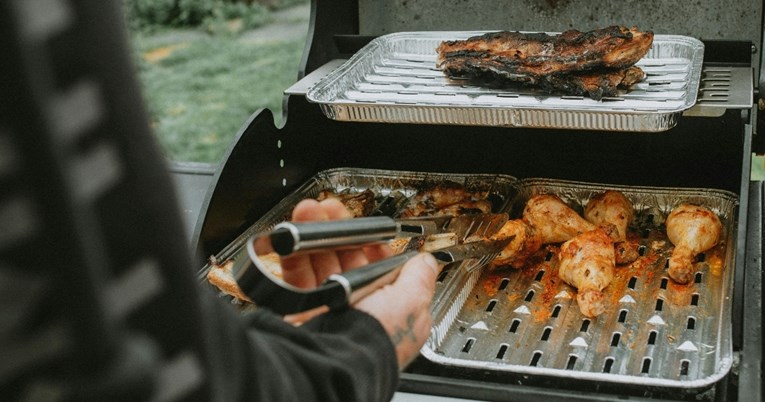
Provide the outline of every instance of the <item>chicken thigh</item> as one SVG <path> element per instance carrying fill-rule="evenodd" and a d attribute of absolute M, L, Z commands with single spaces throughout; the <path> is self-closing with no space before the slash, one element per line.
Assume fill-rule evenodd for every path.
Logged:
<path fill-rule="evenodd" d="M 605 297 L 602 290 L 608 286 L 614 277 L 615 259 L 613 240 L 611 231 L 615 230 L 613 225 L 604 226 L 579 234 L 561 245 L 559 256 L 558 275 L 565 282 L 577 288 L 577 294 L 576 299 L 582 314 L 588 317 L 596 317 L 605 311 Z"/>
<path fill-rule="evenodd" d="M 722 224 L 718 216 L 712 211 L 705 207 L 689 204 L 682 204 L 672 210 L 665 221 L 667 236 L 675 247 L 669 260 L 668 274 L 675 281 L 681 284 L 689 283 L 694 272 L 693 258 L 698 254 L 710 249 L 719 243 L 722 233 Z"/>

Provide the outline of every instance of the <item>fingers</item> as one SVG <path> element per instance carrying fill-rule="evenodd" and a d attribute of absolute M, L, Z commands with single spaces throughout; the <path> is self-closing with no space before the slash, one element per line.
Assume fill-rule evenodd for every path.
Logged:
<path fill-rule="evenodd" d="M 432 324 L 430 312 L 430 305 L 435 289 L 435 282 L 440 268 L 433 256 L 428 253 L 422 253 L 408 261 L 404 266 L 395 282 L 375 292 L 358 302 L 355 307 L 368 313 L 378 319 L 388 334 L 396 350 L 399 367 L 401 370 L 418 355 L 420 349 L 428 337 Z"/>
<path fill-rule="evenodd" d="M 339 265 L 336 261 L 332 262 L 330 258 L 323 262 L 321 258 L 313 259 L 311 255 L 297 255 L 284 258 L 281 261 L 283 277 L 284 281 L 300 288 L 309 288 L 317 286 L 319 282 L 313 267 L 313 262 L 320 263 L 326 262 L 330 264 L 335 263 Z M 294 209 L 292 215 L 292 220 L 297 222 L 304 221 L 324 221 L 330 219 L 318 201 L 311 199 L 305 199 L 298 203 Z"/>
<path fill-rule="evenodd" d="M 362 250 L 355 250 L 346 252 L 320 251 L 305 255 L 291 256 L 282 260 L 283 277 L 286 282 L 298 287 L 305 288 L 315 287 L 330 275 L 341 272 L 343 270 L 365 265 L 368 261 Z M 292 220 L 296 222 L 321 221 L 352 218 L 351 214 L 339 200 L 333 199 L 327 199 L 320 202 L 312 199 L 305 199 L 298 203 L 292 212 Z"/>
<path fill-rule="evenodd" d="M 301 288 L 311 288 L 317 286 L 330 275 L 362 266 L 374 261 L 390 256 L 394 253 L 386 243 L 381 245 L 367 246 L 354 249 L 334 251 L 321 251 L 287 257 L 282 260 L 283 279 L 288 283 Z M 321 221 L 352 218 L 352 213 L 337 199 L 327 199 L 320 202 L 313 199 L 305 199 L 298 203 L 292 212 L 292 220 L 296 222 Z"/>

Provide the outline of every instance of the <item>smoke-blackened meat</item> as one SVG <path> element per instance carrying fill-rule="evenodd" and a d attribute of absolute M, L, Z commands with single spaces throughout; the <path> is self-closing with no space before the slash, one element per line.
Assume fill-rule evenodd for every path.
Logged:
<path fill-rule="evenodd" d="M 471 78 L 492 85 L 504 84 L 510 82 L 538 86 L 549 91 L 559 91 L 567 94 L 588 95 L 597 99 L 615 94 L 616 88 L 631 85 L 645 78 L 643 71 L 633 65 L 647 53 L 653 42 L 653 32 L 617 26 L 585 32 L 570 30 L 557 35 L 550 35 L 542 33 L 495 32 L 460 40 L 442 42 L 437 49 L 438 55 L 437 66 L 451 77 Z"/>
<path fill-rule="evenodd" d="M 593 99 L 598 100 L 604 97 L 613 97 L 618 95 L 617 89 L 622 88 L 628 88 L 634 84 L 641 81 L 645 76 L 645 72 L 637 66 L 632 66 L 624 69 L 599 71 L 595 72 L 564 74 L 556 74 L 544 77 L 540 81 L 539 87 L 551 93 L 563 93 L 569 95 L 579 95 L 588 96 Z"/>

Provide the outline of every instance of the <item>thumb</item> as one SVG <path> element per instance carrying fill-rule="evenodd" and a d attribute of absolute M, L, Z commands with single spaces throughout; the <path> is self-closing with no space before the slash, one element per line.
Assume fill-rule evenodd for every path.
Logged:
<path fill-rule="evenodd" d="M 441 268 L 435 258 L 429 253 L 421 253 L 408 261 L 403 267 L 397 279 L 391 286 L 395 288 L 397 293 L 402 295 L 421 294 L 427 295 L 429 299 L 435 291 L 436 278 L 440 272 Z"/>

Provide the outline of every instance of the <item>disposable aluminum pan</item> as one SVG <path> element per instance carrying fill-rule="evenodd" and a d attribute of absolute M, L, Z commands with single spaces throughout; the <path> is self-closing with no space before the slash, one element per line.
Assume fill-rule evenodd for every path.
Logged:
<path fill-rule="evenodd" d="M 492 201 L 494 212 L 506 212 L 512 204 L 512 199 L 517 196 L 517 190 L 514 184 L 518 179 L 507 175 L 487 174 L 434 173 L 354 168 L 336 168 L 319 172 L 286 197 L 227 246 L 214 256 L 216 261 L 221 262 L 231 259 L 248 258 L 243 244 L 253 235 L 269 230 L 275 225 L 289 218 L 294 206 L 303 199 L 317 197 L 321 191 L 330 190 L 339 193 L 357 194 L 370 189 L 375 195 L 375 203 L 378 204 L 394 195 L 401 197 L 397 206 L 386 214 L 396 218 L 401 211 L 395 208 L 403 208 L 408 200 L 412 198 L 425 185 L 447 181 L 459 183 L 474 194 L 478 194 Z M 210 267 L 209 263 L 200 272 L 200 278 L 204 278 Z"/>
<path fill-rule="evenodd" d="M 630 239 L 640 243 L 641 257 L 631 265 L 617 267 L 614 280 L 606 289 L 607 311 L 596 318 L 587 318 L 580 313 L 575 297 L 575 290 L 557 277 L 557 245 L 544 248 L 522 270 L 502 269 L 469 272 L 451 270 L 440 278 L 433 306 L 434 324 L 431 336 L 422 350 L 423 357 L 437 364 L 527 375 L 636 385 L 685 393 L 703 391 L 724 377 L 732 366 L 732 293 L 735 257 L 736 195 L 725 191 L 698 189 L 623 187 L 527 178 L 518 182 L 519 194 L 510 216 L 519 216 L 526 200 L 534 194 L 549 193 L 558 195 L 580 213 L 590 198 L 607 189 L 621 190 L 632 202 L 636 211 L 636 223 L 630 228 Z M 670 211 L 682 201 L 708 206 L 720 217 L 724 227 L 722 243 L 695 260 L 698 271 L 690 285 L 677 285 L 666 274 L 666 263 L 673 246 L 667 239 L 663 223 Z"/>
<path fill-rule="evenodd" d="M 682 112 L 695 104 L 700 82 L 704 44 L 695 38 L 672 35 L 655 35 L 652 49 L 636 64 L 647 73 L 646 79 L 627 90 L 620 90 L 618 96 L 597 101 L 583 96 L 557 96 L 530 89 L 498 89 L 470 85 L 467 81 L 449 79 L 436 66 L 436 49 L 441 41 L 464 39 L 487 32 L 407 32 L 390 34 L 376 38 L 307 92 L 307 99 L 318 104 L 328 118 L 343 121 L 472 125 L 644 132 L 660 132 L 673 128 Z"/>

